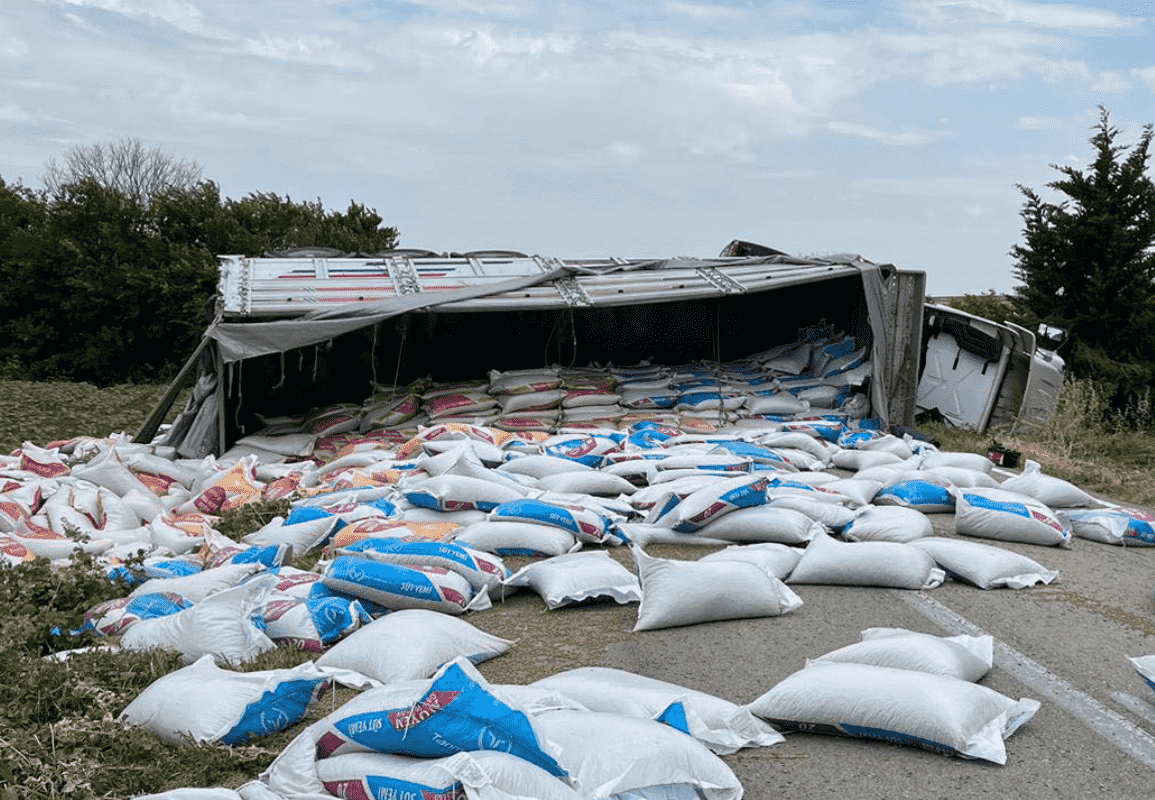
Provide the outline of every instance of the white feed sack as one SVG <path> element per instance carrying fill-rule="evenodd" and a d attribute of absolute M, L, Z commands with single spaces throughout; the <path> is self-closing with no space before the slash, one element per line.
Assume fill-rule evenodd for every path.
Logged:
<path fill-rule="evenodd" d="M 855 511 L 838 503 L 825 502 L 797 494 L 784 494 L 768 498 L 767 505 L 775 509 L 790 509 L 801 513 L 828 529 L 835 531 L 840 531 L 853 520 Z"/>
<path fill-rule="evenodd" d="M 260 529 L 241 537 L 245 543 L 256 546 L 263 546 L 285 544 L 291 547 L 294 556 L 302 556 L 327 541 L 341 520 L 337 515 L 327 515 L 304 521 L 287 524 L 285 519 L 279 516 L 275 517 Z"/>
<path fill-rule="evenodd" d="M 824 467 L 830 465 L 831 459 L 841 450 L 836 446 L 823 441 L 810 433 L 800 431 L 780 431 L 767 433 L 757 437 L 757 442 L 763 446 L 778 451 L 801 451 L 812 457 L 816 462 Z"/>
<path fill-rule="evenodd" d="M 162 792 L 143 795 L 134 795 L 132 800 L 282 800 L 284 799 L 269 796 L 266 789 L 260 787 L 254 788 L 251 783 L 241 787 L 246 792 L 220 787 L 209 788 L 189 787 L 170 790 Z"/>
<path fill-rule="evenodd" d="M 885 483 L 873 499 L 874 505 L 887 505 L 911 508 L 924 513 L 950 513 L 955 511 L 956 501 L 952 491 L 954 487 L 948 480 L 923 470 L 913 470 L 898 473 Z"/>
<path fill-rule="evenodd" d="M 884 482 L 875 480 L 856 478 L 846 478 L 823 482 L 817 488 L 829 493 L 834 493 L 845 498 L 845 504 L 854 509 L 860 508 L 871 503 L 874 497 L 881 488 Z M 806 473 L 810 474 L 826 474 L 824 473 Z"/>
<path fill-rule="evenodd" d="M 275 648 L 275 643 L 253 624 L 253 619 L 267 602 L 271 592 L 271 582 L 264 580 L 255 580 L 246 584 L 212 594 L 191 607 L 164 617 L 139 620 L 126 630 L 121 639 L 121 646 L 128 650 L 166 650 L 180 653 L 185 663 L 191 663 L 207 653 L 220 663 L 237 664 L 248 663 L 262 653 Z"/>
<path fill-rule="evenodd" d="M 627 543 L 635 545 L 644 549 L 651 544 L 677 544 L 702 546 L 707 545 L 727 545 L 727 541 L 717 538 L 707 537 L 699 532 L 691 533 L 677 533 L 666 527 L 641 523 L 626 523 L 617 524 L 617 529 Z"/>
<path fill-rule="evenodd" d="M 511 457 L 498 467 L 496 471 L 528 476 L 538 479 L 544 478 L 548 476 L 574 472 L 595 472 L 595 469 L 570 459 L 554 456 L 553 455 L 524 455 Z"/>
<path fill-rule="evenodd" d="M 831 457 L 831 466 L 856 472 L 860 472 L 869 468 L 885 466 L 898 468 L 903 465 L 904 459 L 896 454 L 884 451 L 869 451 L 850 449 L 843 449 L 834 453 Z"/>
<path fill-rule="evenodd" d="M 1059 573 L 1048 569 L 1029 557 L 989 544 L 946 537 L 929 537 L 909 543 L 930 555 L 935 561 L 950 577 L 967 582 L 982 589 L 1006 588 L 1015 589 L 1029 588 L 1039 583 L 1048 584 L 1059 577 Z"/>
<path fill-rule="evenodd" d="M 1126 656 L 1140 676 L 1152 690 L 1155 690 L 1155 655 L 1145 655 L 1147 656 L 1134 657 Z"/>
<path fill-rule="evenodd" d="M 923 470 L 926 474 L 945 479 L 953 485 L 960 488 L 999 488 L 999 482 L 988 473 L 984 471 L 952 466 L 941 466 Z"/>
<path fill-rule="evenodd" d="M 467 579 L 457 572 L 444 567 L 418 564 L 405 565 L 374 560 L 353 555 L 338 556 L 325 567 L 321 580 L 326 587 L 342 594 L 365 600 L 390 610 L 423 609 L 450 614 L 458 614 L 492 607 L 488 591 L 476 591 Z"/>
<path fill-rule="evenodd" d="M 308 652 L 322 653 L 327 645 L 332 644 L 350 633 L 362 624 L 367 624 L 372 618 L 360 601 L 338 596 L 303 598 L 278 593 L 273 595 L 261 611 L 265 632 L 277 645 L 286 644 Z"/>
<path fill-rule="evenodd" d="M 1002 482 L 1001 488 L 1031 497 L 1051 508 L 1062 508 L 1083 507 L 1097 505 L 1098 501 L 1086 492 L 1066 480 L 1044 474 L 1039 463 L 1028 459 L 1021 473 Z"/>
<path fill-rule="evenodd" d="M 783 737 L 769 725 L 750 714 L 749 710 L 723 698 L 672 683 L 622 670 L 603 667 L 583 667 L 559 673 L 535 682 L 532 686 L 552 691 L 575 700 L 588 710 L 621 714 L 637 718 L 657 720 L 689 734 L 717 754 L 725 755 L 746 747 L 769 746 L 783 741 Z"/>
<path fill-rule="evenodd" d="M 927 470 L 945 466 L 950 467 L 955 467 L 990 473 L 995 465 L 985 456 L 975 453 L 939 451 L 928 451 L 923 454 L 921 468 Z"/>
<path fill-rule="evenodd" d="M 492 594 L 498 592 L 502 581 L 510 575 L 500 556 L 469 548 L 453 542 L 433 541 L 408 541 L 404 538 L 382 538 L 370 537 L 337 549 L 336 555 L 354 555 L 371 560 L 408 566 L 418 565 L 442 567 L 456 572 L 466 579 L 475 592 L 484 590 Z"/>
<path fill-rule="evenodd" d="M 741 783 L 728 765 L 704 745 L 682 732 L 658 722 L 616 714 L 590 711 L 556 710 L 536 714 L 532 720 L 543 739 L 559 748 L 558 760 L 584 797 L 601 798 L 654 787 L 650 793 L 641 793 L 640 797 L 696 796 L 709 800 L 740 800 L 743 794 Z"/>
<path fill-rule="evenodd" d="M 251 577 L 263 571 L 264 567 L 258 563 L 224 565 L 185 576 L 170 578 L 157 578 L 143 582 L 130 592 L 129 596 L 166 592 L 178 594 L 197 604 L 211 595 L 237 586 Z"/>
<path fill-rule="evenodd" d="M 786 545 L 797 545 L 806 544 L 819 532 L 825 532 L 825 527 L 800 510 L 773 505 L 768 505 L 734 510 L 712 521 L 697 531 L 699 535 L 718 540 L 753 543 L 778 543 Z"/>
<path fill-rule="evenodd" d="M 574 472 L 546 476 L 537 480 L 537 487 L 551 492 L 566 493 L 580 493 L 589 495 L 614 497 L 633 494 L 636 490 L 635 486 L 625 478 L 602 471 L 591 471 L 586 473 Z"/>
<path fill-rule="evenodd" d="M 109 489 L 121 497 L 133 490 L 151 492 L 148 488 L 112 450 L 107 457 L 94 459 L 86 464 L 78 465 L 71 472 L 72 477 L 89 482 Z M 172 462 L 162 462 L 170 466 Z"/>
<path fill-rule="evenodd" d="M 462 655 L 476 664 L 507 652 L 513 642 L 486 633 L 460 618 L 428 610 L 412 609 L 389 613 L 362 627 L 332 647 L 316 661 L 318 667 L 351 670 L 366 676 L 372 682 L 388 683 L 392 681 L 428 678 L 442 665 Z"/>
<path fill-rule="evenodd" d="M 649 486 L 659 471 L 655 461 L 639 458 L 608 463 L 600 468 L 601 472 L 623 478 L 630 482 L 634 487 L 632 494 Z"/>
<path fill-rule="evenodd" d="M 463 751 L 500 750 L 524 759 L 561 778 L 566 773 L 550 751 L 557 752 L 540 734 L 526 712 L 511 706 L 491 690 L 487 682 L 467 659 L 458 658 L 440 668 L 430 680 L 402 681 L 370 689 L 349 700 L 329 714 L 312 728 L 316 755 L 321 760 L 357 752 L 373 752 L 429 758 L 447 757 Z"/>
<path fill-rule="evenodd" d="M 904 460 L 914 455 L 910 442 L 905 438 L 901 438 L 892 434 L 887 433 L 870 439 L 863 444 L 861 449 L 870 452 L 884 452 L 893 454 Z"/>
<path fill-rule="evenodd" d="M 711 521 L 737 509 L 765 505 L 768 478 L 760 475 L 743 475 L 712 484 L 697 490 L 671 505 L 660 505 L 654 507 L 657 513 L 651 513 L 645 522 L 666 526 L 677 532 L 686 533 L 702 529 Z"/>
<path fill-rule="evenodd" d="M 870 466 L 856 472 L 854 477 L 864 480 L 870 480 L 877 481 L 885 485 L 901 473 L 908 471 L 913 468 L 908 463 L 904 462 L 898 462 L 889 464 Z"/>
<path fill-rule="evenodd" d="M 841 534 L 846 540 L 859 542 L 874 541 L 907 542 L 933 535 L 933 526 L 929 518 L 921 512 L 913 509 L 899 506 L 882 506 L 868 505 L 856 511 L 855 516 L 842 530 Z"/>
<path fill-rule="evenodd" d="M 685 561 L 652 557 L 639 548 L 634 546 L 633 551 L 643 594 L 634 631 L 680 626 L 716 620 L 777 616 L 793 611 L 802 605 L 802 600 L 788 587 L 771 573 L 753 563 Z"/>
<path fill-rule="evenodd" d="M 118 718 L 120 722 L 152 731 L 164 741 L 176 744 L 218 742 L 230 745 L 242 744 L 253 738 L 275 733 L 299 721 L 333 682 L 319 671 L 309 661 L 295 668 L 242 673 L 219 668 L 208 654 L 189 665 L 159 678 L 142 691 L 123 711 Z"/>
<path fill-rule="evenodd" d="M 553 526 L 572 534 L 578 541 L 591 544 L 600 544 L 610 535 L 608 531 L 609 521 L 601 511 L 600 502 L 589 496 L 546 493 L 538 497 L 521 499 L 499 505 L 490 511 L 488 519 L 492 522 L 519 522 Z"/>
<path fill-rule="evenodd" d="M 521 521 L 481 520 L 456 529 L 453 542 L 472 549 L 503 556 L 519 555 L 541 557 L 557 556 L 576 551 L 582 547 L 572 533 L 555 526 Z"/>
<path fill-rule="evenodd" d="M 669 495 L 674 494 L 683 498 L 697 490 L 726 479 L 726 475 L 702 471 L 687 470 L 685 471 L 657 472 L 650 481 L 650 485 L 640 489 L 630 496 L 629 503 L 636 510 L 644 513 L 669 500 Z"/>
<path fill-rule="evenodd" d="M 797 565 L 802 555 L 801 549 L 778 543 L 755 543 L 743 545 L 734 545 L 702 557 L 699 562 L 732 561 L 741 561 L 753 563 L 768 571 L 780 580 L 785 580 Z"/>
<path fill-rule="evenodd" d="M 976 636 L 964 635 L 944 637 L 896 628 L 870 628 L 862 631 L 860 641 L 807 661 L 807 666 L 826 663 L 856 663 L 910 670 L 945 676 L 974 682 L 986 675 L 993 665 L 993 638 L 989 635 Z"/>
<path fill-rule="evenodd" d="M 956 489 L 955 527 L 959 534 L 998 540 L 1048 546 L 1070 547 L 1071 534 L 1051 509 L 1037 500 L 1021 494 L 1000 489 L 973 489 Z"/>
<path fill-rule="evenodd" d="M 421 480 L 406 481 L 404 488 L 404 498 L 415 506 L 441 511 L 475 510 L 488 511 L 500 504 L 526 496 L 526 490 L 482 479 L 456 475 L 442 475 Z"/>
<path fill-rule="evenodd" d="M 421 758 L 383 753 L 355 753 L 318 760 L 315 767 L 317 777 L 327 793 L 336 797 L 361 798 L 406 798 L 496 800 L 588 800 L 558 777 L 520 757 L 499 751 L 461 752 L 444 758 Z"/>
<path fill-rule="evenodd" d="M 1155 546 L 1155 515 L 1144 509 L 1117 506 L 1103 509 L 1089 509 L 1057 512 L 1060 519 L 1077 537 L 1109 544 L 1131 546 Z"/>
<path fill-rule="evenodd" d="M 829 484 L 834 482 L 826 482 L 816 485 L 803 481 L 794 480 L 792 475 L 781 476 L 775 475 L 770 478 L 766 492 L 767 502 L 784 497 L 799 497 L 810 501 L 828 503 L 849 508 L 856 507 L 862 503 L 857 503 L 849 496 L 829 488 Z M 873 493 L 864 500 L 868 503 Z M 870 483 L 871 487 L 876 488 L 876 484 Z"/>
<path fill-rule="evenodd" d="M 505 580 L 505 586 L 511 588 L 528 587 L 541 596 L 550 610 L 586 601 L 603 600 L 624 604 L 641 601 L 641 588 L 637 577 L 604 551 L 589 551 L 551 557 L 524 567 Z"/>
<path fill-rule="evenodd" d="M 876 586 L 916 590 L 933 588 L 941 584 L 945 577 L 932 558 L 924 552 L 905 543 L 876 541 L 858 542 L 840 542 L 823 533 L 816 536 L 807 546 L 799 562 L 787 580 L 791 584 L 822 584 L 856 586 Z"/>
<path fill-rule="evenodd" d="M 797 730 L 809 732 L 873 738 L 945 754 L 989 761 L 1000 765 L 1006 763 L 1005 739 L 1034 716 L 1041 704 L 1027 697 L 1017 701 L 989 688 L 965 680 L 904 669 L 849 663 L 817 664 L 795 672 L 749 705 L 751 712 L 783 731 Z"/>

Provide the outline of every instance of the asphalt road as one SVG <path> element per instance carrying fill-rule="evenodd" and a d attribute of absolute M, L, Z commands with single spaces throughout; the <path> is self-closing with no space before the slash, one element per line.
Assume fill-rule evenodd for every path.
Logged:
<path fill-rule="evenodd" d="M 833 798 L 864 800 L 987 798 L 1155 798 L 1155 696 L 1125 657 L 1155 654 L 1155 548 L 1123 548 L 1075 538 L 1070 549 L 995 542 L 1061 572 L 1054 584 L 1021 590 L 984 590 L 951 581 L 927 592 L 835 586 L 793 586 L 805 605 L 784 616 L 710 623 L 632 633 L 638 606 L 592 606 L 548 612 L 537 596 L 523 594 L 469 618 L 476 626 L 519 641 L 509 654 L 479 667 L 491 682 L 526 683 L 564 669 L 587 665 L 616 667 L 694 688 L 740 703 L 752 701 L 814 657 L 855 642 L 866 627 L 898 627 L 940 635 L 988 633 L 995 638 L 995 668 L 980 682 L 1012 698 L 1029 697 L 1042 702 L 1040 712 L 1006 741 L 1007 763 L 1001 766 L 873 741 L 789 732 L 784 743 L 725 756 L 751 800 Z M 697 558 L 709 549 L 654 546 L 647 551 L 663 557 Z M 953 516 L 934 515 L 936 532 L 953 535 Z M 614 555 L 630 564 L 623 547 Z"/>

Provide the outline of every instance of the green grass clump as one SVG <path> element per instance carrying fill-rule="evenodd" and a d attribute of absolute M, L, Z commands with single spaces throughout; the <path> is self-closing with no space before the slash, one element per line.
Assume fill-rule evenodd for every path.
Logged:
<path fill-rule="evenodd" d="M 163 743 L 149 731 L 124 728 L 115 718 L 149 683 L 181 666 L 179 653 L 80 651 L 65 659 L 44 658 L 51 653 L 110 644 L 83 628 L 84 612 L 101 601 L 127 594 L 127 585 L 109 580 L 91 560 L 81 554 L 68 568 L 51 569 L 45 559 L 0 568 L 0 675 L 0 739 L 8 756 L 0 762 L 0 796 L 15 800 L 62 797 L 89 798 L 120 798 L 206 782 L 202 785 L 256 776 L 280 751 L 217 746 L 179 747 Z"/>
<path fill-rule="evenodd" d="M 289 499 L 272 499 L 249 503 L 224 512 L 214 526 L 215 530 L 239 542 L 243 536 L 261 529 L 276 517 L 287 517 L 292 507 Z"/>

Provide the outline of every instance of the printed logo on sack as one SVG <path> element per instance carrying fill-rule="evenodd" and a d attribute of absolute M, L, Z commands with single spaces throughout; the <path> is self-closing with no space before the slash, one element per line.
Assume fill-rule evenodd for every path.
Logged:
<path fill-rule="evenodd" d="M 276 587 L 279 591 L 285 591 L 294 587 L 312 583 L 320 579 L 319 574 L 307 572 L 303 574 L 284 576 L 280 576 L 280 580 L 277 582 Z"/>
<path fill-rule="evenodd" d="M 357 532 L 372 533 L 383 531 L 391 528 L 398 527 L 398 523 L 394 521 L 387 521 L 384 519 L 375 517 L 357 522 L 353 527 L 353 531 Z"/>
<path fill-rule="evenodd" d="M 412 707 L 399 711 L 390 712 L 387 717 L 394 729 L 400 731 L 409 729 L 427 720 L 437 712 L 451 705 L 461 693 L 460 691 L 432 691 Z"/>
<path fill-rule="evenodd" d="M 476 558 L 475 561 L 477 567 L 483 572 L 500 576 L 504 576 L 504 570 L 495 563 L 481 558 Z"/>
<path fill-rule="evenodd" d="M 194 506 L 201 511 L 207 514 L 211 514 L 221 509 L 227 498 L 227 493 L 225 489 L 219 486 L 212 486 L 207 489 L 194 500 Z"/>
<path fill-rule="evenodd" d="M 1140 541 L 1146 544 L 1155 544 L 1155 530 L 1149 522 L 1144 519 L 1132 519 L 1127 526 L 1126 533 L 1127 537 Z M 1150 516 L 1145 512 L 1141 512 L 1146 516 Z"/>
<path fill-rule="evenodd" d="M 283 708 L 277 707 L 265 710 L 261 713 L 259 722 L 260 730 L 256 733 L 265 734 L 277 733 L 295 722 Z"/>
<path fill-rule="evenodd" d="M 579 441 L 577 445 L 564 450 L 565 445 L 559 445 L 558 451 L 560 455 L 573 459 L 578 459 L 584 456 L 591 454 L 597 446 L 597 442 L 592 438 L 588 438 Z"/>
<path fill-rule="evenodd" d="M 279 620 L 285 613 L 299 604 L 300 600 L 273 600 L 266 604 L 262 612 L 262 615 L 266 623 Z"/>
<path fill-rule="evenodd" d="M 691 517 L 686 522 L 696 525 L 703 525 L 711 519 L 711 518 L 730 506 L 730 503 L 723 500 L 718 500 L 712 504 L 699 514 Z"/>
<path fill-rule="evenodd" d="M 579 528 L 581 532 L 595 538 L 602 538 L 604 535 L 604 531 L 602 527 L 593 524 L 579 519 L 577 520 Z"/>
<path fill-rule="evenodd" d="M 1050 516 L 1034 509 L 1030 509 L 1030 516 L 1037 521 L 1041 522 L 1058 531 L 1063 533 L 1063 526 L 1056 520 Z"/>
<path fill-rule="evenodd" d="M 461 607 L 461 608 L 465 608 L 467 604 L 466 598 L 461 594 L 451 589 L 445 587 L 441 587 L 441 594 L 445 600 Z"/>
<path fill-rule="evenodd" d="M 23 545 L 16 541 L 6 537 L 0 537 L 0 553 L 12 559 L 28 560 L 32 560 L 31 554 Z"/>

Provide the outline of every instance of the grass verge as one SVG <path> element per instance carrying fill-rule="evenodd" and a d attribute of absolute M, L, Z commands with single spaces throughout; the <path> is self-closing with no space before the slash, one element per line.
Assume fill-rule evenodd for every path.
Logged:
<path fill-rule="evenodd" d="M 166 386 L 155 384 L 120 385 L 101 389 L 90 384 L 63 382 L 38 382 L 18 380 L 0 380 L 0 453 L 9 453 L 18 448 L 26 441 L 42 446 L 52 442 L 83 436 L 103 437 L 118 432 L 135 433 L 164 393 Z M 183 407 L 183 400 L 179 399 L 172 408 L 175 413 Z"/>

